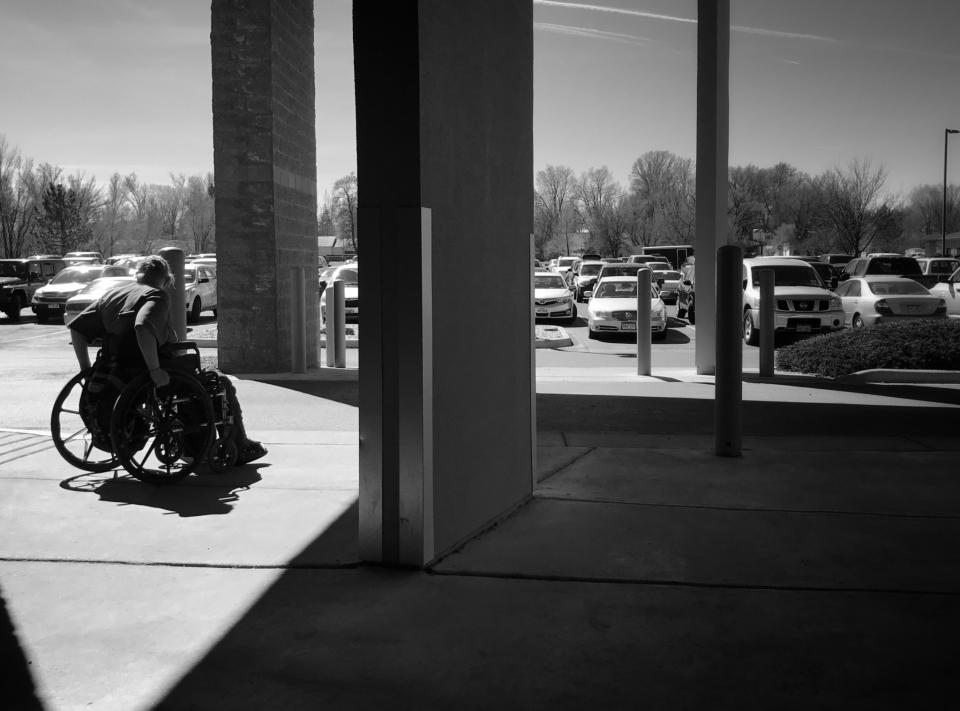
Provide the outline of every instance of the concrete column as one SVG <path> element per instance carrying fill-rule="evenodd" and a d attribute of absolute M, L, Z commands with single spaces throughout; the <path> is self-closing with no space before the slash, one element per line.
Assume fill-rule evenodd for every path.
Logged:
<path fill-rule="evenodd" d="M 291 268 L 318 265 L 316 218 L 317 211 L 314 68 L 314 21 L 312 0 L 213 0 L 211 20 L 215 194 L 218 271 L 218 342 L 220 367 L 229 372 L 289 372 L 293 366 L 291 328 Z M 307 364 L 317 362 L 318 282 L 311 269 L 305 282 Z"/>
<path fill-rule="evenodd" d="M 730 1 L 726 0 L 698 0 L 697 90 L 696 213 L 696 308 L 697 314 L 695 356 L 697 372 L 701 374 L 714 374 L 716 369 L 716 249 L 727 242 L 728 137 Z M 739 324 L 728 324 L 720 328 L 739 328 Z"/>
<path fill-rule="evenodd" d="M 398 0 L 390 3 L 354 2 L 354 38 L 358 152 L 359 242 L 364 267 L 360 397 L 360 552 L 365 560 L 416 566 L 425 564 L 526 499 L 532 491 L 532 383 L 530 314 L 527 308 L 531 276 L 528 238 L 532 231 L 532 4 L 498 0 L 473 5 L 435 0 Z M 512 348 L 491 349 L 491 331 Z"/>

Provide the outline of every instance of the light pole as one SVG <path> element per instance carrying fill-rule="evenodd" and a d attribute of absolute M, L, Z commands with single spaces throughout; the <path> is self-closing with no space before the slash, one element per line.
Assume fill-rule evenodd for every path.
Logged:
<path fill-rule="evenodd" d="M 946 206 L 947 184 L 947 165 L 948 143 L 949 135 L 960 132 L 960 130 L 949 129 L 945 129 L 944 152 L 944 167 L 943 190 L 941 224 L 941 256 L 947 257 L 946 248 Z"/>

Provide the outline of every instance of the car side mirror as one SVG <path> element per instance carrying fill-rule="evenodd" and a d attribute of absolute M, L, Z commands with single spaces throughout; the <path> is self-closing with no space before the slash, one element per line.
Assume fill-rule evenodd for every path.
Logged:
<path fill-rule="evenodd" d="M 592 298 L 593 294 L 593 290 L 587 290 L 585 291 L 584 292 L 584 298 L 588 300 Z"/>
<path fill-rule="evenodd" d="M 742 290 L 744 290 L 745 291 L 747 287 L 747 280 L 745 279 L 743 280 L 742 281 Z"/>

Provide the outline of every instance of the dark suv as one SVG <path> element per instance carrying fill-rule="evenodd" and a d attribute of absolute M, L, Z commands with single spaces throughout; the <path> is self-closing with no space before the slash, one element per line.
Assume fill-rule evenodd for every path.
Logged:
<path fill-rule="evenodd" d="M 918 262 L 915 258 L 893 254 L 877 254 L 853 259 L 844 268 L 841 278 L 860 277 L 872 275 L 888 275 L 904 277 L 912 279 L 928 289 L 932 288 L 939 280 L 937 275 L 924 275 Z"/>
<path fill-rule="evenodd" d="M 39 256 L 22 259 L 0 259 L 0 308 L 10 320 L 19 320 L 21 309 L 28 307 L 36 290 L 51 280 L 66 264 L 63 258 L 52 256 Z"/>

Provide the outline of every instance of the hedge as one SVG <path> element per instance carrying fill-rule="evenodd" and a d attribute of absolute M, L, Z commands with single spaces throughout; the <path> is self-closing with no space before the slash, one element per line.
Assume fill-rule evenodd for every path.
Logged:
<path fill-rule="evenodd" d="M 811 338 L 777 350 L 776 363 L 778 370 L 836 377 L 868 369 L 915 369 L 960 370 L 960 319 L 942 319 L 882 323 L 858 329 L 850 329 Z"/>

